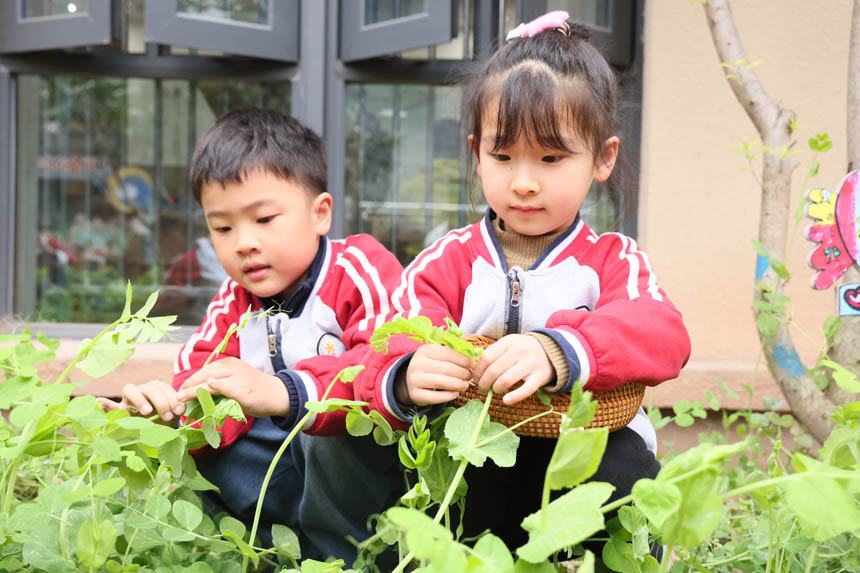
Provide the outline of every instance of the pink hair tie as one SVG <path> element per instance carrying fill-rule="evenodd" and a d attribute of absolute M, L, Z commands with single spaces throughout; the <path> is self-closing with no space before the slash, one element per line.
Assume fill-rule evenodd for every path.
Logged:
<path fill-rule="evenodd" d="M 506 41 L 515 38 L 525 38 L 532 37 L 546 30 L 558 29 L 565 33 L 568 28 L 567 20 L 569 17 L 569 13 L 565 11 L 554 11 L 543 15 L 527 23 L 522 23 L 508 33 L 506 37 Z"/>

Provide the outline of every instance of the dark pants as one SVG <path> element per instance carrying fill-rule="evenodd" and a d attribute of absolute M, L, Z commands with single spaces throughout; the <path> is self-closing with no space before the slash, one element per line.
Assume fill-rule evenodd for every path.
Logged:
<path fill-rule="evenodd" d="M 519 525 L 526 516 L 539 510 L 546 470 L 557 440 L 521 436 L 516 465 L 512 468 L 500 468 L 488 460 L 481 469 L 470 465 L 465 474 L 468 490 L 464 521 L 464 537 L 475 536 L 488 529 L 503 540 L 512 551 L 528 542 L 528 533 Z M 609 434 L 606 450 L 597 471 L 588 481 L 607 482 L 615 486 L 610 502 L 630 494 L 634 483 L 640 478 L 655 478 L 661 467 L 639 434 L 626 427 Z M 605 519 L 611 519 L 616 512 L 610 512 Z M 599 560 L 601 546 L 597 548 L 596 554 Z M 565 492 L 556 492 L 555 497 Z"/>
<path fill-rule="evenodd" d="M 287 525 L 299 536 L 303 557 L 324 560 L 331 555 L 343 559 L 349 567 L 354 561 L 358 552 L 347 536 L 361 542 L 374 532 L 367 527 L 368 518 L 391 507 L 406 490 L 396 446 L 379 447 L 370 436 L 354 437 L 347 435 L 320 437 L 299 433 L 282 456 L 267 489 L 262 510 L 259 535 L 263 544 L 271 546 L 271 524 L 276 523 Z M 197 467 L 204 476 L 220 488 L 221 493 L 205 492 L 200 495 L 209 514 L 225 511 L 251 526 L 262 482 L 271 460 L 287 434 L 272 424 L 267 417 L 255 421 L 250 431 L 231 446 L 198 459 Z"/>

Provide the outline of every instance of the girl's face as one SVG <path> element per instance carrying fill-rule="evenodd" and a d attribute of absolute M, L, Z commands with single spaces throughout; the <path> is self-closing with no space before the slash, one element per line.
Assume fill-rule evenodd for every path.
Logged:
<path fill-rule="evenodd" d="M 605 181 L 611 173 L 617 156 L 619 141 L 617 137 L 610 137 L 596 156 L 590 152 L 573 128 L 560 130 L 570 151 L 546 148 L 522 136 L 510 147 L 493 151 L 497 130 L 497 105 L 490 105 L 483 118 L 481 142 L 469 135 L 469 141 L 477 157 L 477 174 L 481 179 L 484 194 L 488 204 L 505 223 L 506 228 L 528 236 L 536 236 L 563 230 L 571 225 L 579 211 L 593 181 Z"/>

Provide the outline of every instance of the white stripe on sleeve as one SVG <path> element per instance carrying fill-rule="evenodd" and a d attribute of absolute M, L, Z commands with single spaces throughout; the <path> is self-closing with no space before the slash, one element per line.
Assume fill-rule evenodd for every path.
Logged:
<path fill-rule="evenodd" d="M 191 368 L 190 357 L 195 345 L 199 342 L 204 341 L 211 341 L 217 330 L 217 318 L 222 314 L 226 313 L 235 298 L 235 281 L 228 279 L 223 282 L 218 294 L 221 300 L 218 304 L 209 309 L 201 327 L 188 341 L 177 358 L 175 366 L 175 372 L 187 370 Z M 229 294 L 225 295 L 229 290 Z"/>
<path fill-rule="evenodd" d="M 359 262 L 368 276 L 369 276 L 374 286 L 377 293 L 380 306 L 375 323 L 374 329 L 381 325 L 389 311 L 389 307 L 388 294 L 380 278 L 378 271 L 375 266 L 371 264 L 364 252 L 355 247 L 347 247 L 346 252 L 352 254 Z"/>
<path fill-rule="evenodd" d="M 365 317 L 359 323 L 359 330 L 365 330 L 369 322 L 369 318 L 373 316 L 374 312 L 374 305 L 370 291 L 365 281 L 359 275 L 352 263 L 344 257 L 340 255 L 334 265 L 343 267 L 352 281 L 358 289 L 361 295 L 363 304 L 365 311 Z"/>

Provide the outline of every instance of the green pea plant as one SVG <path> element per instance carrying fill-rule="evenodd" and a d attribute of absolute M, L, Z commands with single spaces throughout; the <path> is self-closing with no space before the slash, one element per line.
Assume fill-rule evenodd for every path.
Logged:
<path fill-rule="evenodd" d="M 600 464 L 610 434 L 606 428 L 585 429 L 597 408 L 590 393 L 574 387 L 568 411 L 539 414 L 561 416 L 561 429 L 544 480 L 541 508 L 521 522 L 529 542 L 511 549 L 489 530 L 475 539 L 462 538 L 466 467 L 491 462 L 503 467 L 514 467 L 519 438 L 511 429 L 488 419 L 489 398 L 446 409 L 436 420 L 417 415 L 407 431 L 393 431 L 379 413 L 367 412 L 365 402 L 328 398 L 330 386 L 320 401 L 307 403 L 310 414 L 345 409 L 348 431 L 396 446 L 409 485 L 397 505 L 376 516 L 376 533 L 361 544 L 354 570 L 373 571 L 375 556 L 386 549 L 398 551 L 397 571 L 593 572 L 599 565 L 614 571 L 649 572 L 673 571 L 857 571 L 860 560 L 860 401 L 839 407 L 833 416 L 836 428 L 817 453 L 809 445 L 792 450 L 783 438 L 790 424 L 775 402 L 768 412 L 723 413 L 724 435 L 701 436 L 699 446 L 665 459 L 657 478 L 638 480 L 630 494 L 609 502 L 614 486 L 589 480 Z M 42 380 L 36 365 L 55 360 L 58 341 L 25 332 L 0 335 L 0 410 L 0 570 L 219 572 L 274 570 L 305 573 L 351 571 L 341 559 L 302 560 L 297 536 L 284 525 L 272 526 L 273 547 L 262 547 L 256 534 L 260 511 L 274 467 L 298 431 L 289 433 L 266 474 L 252 528 L 227 514 L 207 516 L 196 493 L 215 488 L 198 473 L 188 450 L 221 444 L 209 433 L 230 415 L 241 416 L 227 400 L 199 392 L 191 422 L 172 428 L 121 410 L 104 412 L 94 396 L 72 394 L 79 385 L 66 382 L 74 368 L 93 378 L 114 370 L 134 352 L 134 344 L 159 340 L 170 334 L 174 317 L 149 317 L 156 295 L 132 313 L 130 286 L 122 316 L 92 339 L 82 341 L 79 352 L 56 380 Z M 424 317 L 383 324 L 370 343 L 383 352 L 391 336 L 403 333 L 425 343 L 444 344 L 476 359 L 480 355 L 451 320 L 436 328 Z M 860 391 L 860 383 L 852 373 L 828 361 L 836 383 L 851 391 Z M 704 412 L 704 402 L 677 407 L 672 422 L 683 425 Z M 332 383 L 352 381 L 363 366 L 343 370 Z M 586 541 L 604 542 L 599 557 L 583 547 Z M 654 542 L 665 546 L 660 563 L 649 551 Z M 712 394 L 706 401 L 711 409 L 718 407 Z"/>
<path fill-rule="evenodd" d="M 649 572 L 676 571 L 857 571 L 860 521 L 858 502 L 860 467 L 860 401 L 839 408 L 834 416 L 837 427 L 815 457 L 803 452 L 812 447 L 808 435 L 795 430 L 795 452 L 784 445 L 782 430 L 798 426 L 790 416 L 778 413 L 779 404 L 770 400 L 767 412 L 743 411 L 723 414 L 724 436 L 702 436 L 700 445 L 664 461 L 657 478 L 638 480 L 630 494 L 609 503 L 613 485 L 587 481 L 598 468 L 609 436 L 607 428 L 585 429 L 597 408 L 589 393 L 575 386 L 546 475 L 540 509 L 521 522 L 529 536 L 527 544 L 511 549 L 489 531 L 475 540 L 461 539 L 461 525 L 451 521 L 449 507 L 458 503 L 462 513 L 467 488 L 462 478 L 467 464 L 482 466 L 488 458 L 501 467 L 514 466 L 519 438 L 509 429 L 487 419 L 487 401 L 474 400 L 455 410 L 450 408 L 434 421 L 418 415 L 398 443 L 399 458 L 409 473 L 411 487 L 396 506 L 380 515 L 376 535 L 363 544 L 369 554 L 387 545 L 397 545 L 402 558 L 395 571 L 566 571 L 572 567 L 581 573 L 595 571 L 597 557 L 582 547 L 583 541 L 604 541 L 600 559 L 604 568 L 624 572 Z M 370 343 L 383 352 L 390 336 L 403 333 L 422 342 L 444 344 L 474 358 L 481 352 L 465 345 L 454 322 L 436 328 L 424 317 L 383 324 Z M 684 427 L 707 415 L 703 401 L 679 404 L 670 421 Z M 843 387 L 860 390 L 860 383 L 845 369 L 836 370 Z M 660 563 L 650 553 L 654 541 L 665 547 Z M 710 392 L 705 398 L 710 409 L 720 412 L 719 401 Z M 667 423 L 651 411 L 653 421 Z M 551 492 L 564 492 L 552 499 Z M 734 441 L 727 440 L 731 429 Z"/>
<path fill-rule="evenodd" d="M 124 410 L 105 412 L 94 396 L 72 394 L 82 383 L 66 382 L 75 368 L 93 379 L 112 372 L 133 354 L 135 344 L 158 341 L 171 333 L 176 316 L 158 317 L 148 316 L 157 299 L 156 291 L 136 313 L 131 311 L 132 289 L 129 283 L 122 315 L 93 338 L 83 340 L 75 357 L 55 380 L 43 380 L 36 366 L 54 361 L 60 341 L 27 331 L 0 335 L 0 409 L 4 413 L 0 424 L 0 571 L 188 571 L 197 573 L 247 571 L 249 562 L 259 571 L 297 565 L 301 556 L 297 535 L 281 524 L 272 527 L 273 547 L 262 548 L 256 535 L 260 506 L 250 532 L 244 523 L 226 514 L 208 516 L 196 492 L 218 489 L 197 472 L 190 450 L 221 444 L 217 429 L 227 417 L 245 420 L 237 402 L 199 390 L 196 402 L 189 402 L 190 421 L 175 428 L 157 423 L 158 416 L 137 417 Z M 311 413 L 346 408 L 350 427 L 356 432 L 371 433 L 382 443 L 395 443 L 395 434 L 378 413 L 365 413 L 360 402 L 326 399 L 330 386 L 320 401 L 307 404 Z M 351 381 L 361 367 L 342 371 L 335 380 Z M 320 570 L 313 567 L 330 565 L 304 560 L 301 570 Z M 268 473 L 260 495 L 261 503 L 277 458 Z M 244 325 L 236 325 L 218 347 L 223 350 L 228 338 Z M 281 448 L 282 452 L 296 433 L 292 432 Z"/>

